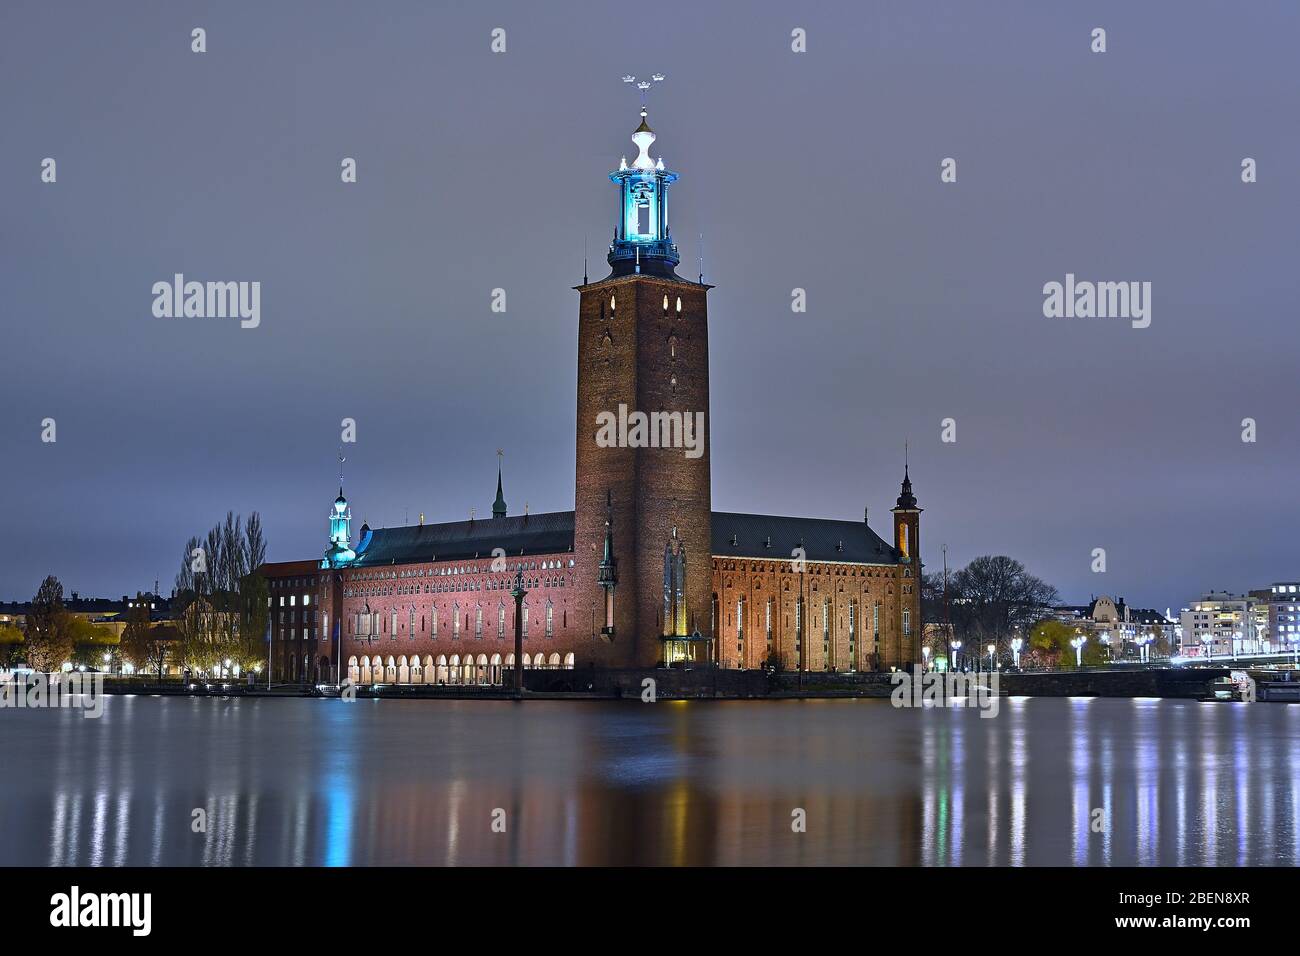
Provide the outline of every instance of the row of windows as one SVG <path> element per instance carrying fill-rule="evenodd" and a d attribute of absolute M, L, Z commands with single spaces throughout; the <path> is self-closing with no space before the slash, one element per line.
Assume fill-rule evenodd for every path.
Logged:
<path fill-rule="evenodd" d="M 566 562 L 561 559 L 549 559 L 541 561 L 528 561 L 508 563 L 504 568 L 494 568 L 491 563 L 475 565 L 462 565 L 428 568 L 420 568 L 398 571 L 379 571 L 355 572 L 345 576 L 345 580 L 352 581 L 382 580 L 463 575 L 505 571 L 513 574 L 519 571 L 558 570 L 565 567 L 572 568 L 576 565 L 574 559 L 570 558 Z"/>
<path fill-rule="evenodd" d="M 298 578 L 290 579 L 272 578 L 269 583 L 269 587 L 274 589 L 295 588 L 309 587 L 314 585 L 313 579 L 307 578 Z"/>
<path fill-rule="evenodd" d="M 397 640 L 400 612 L 392 610 L 388 619 L 382 620 L 379 612 L 354 612 L 349 623 L 349 633 L 362 637 L 380 636 L 382 627 L 392 640 Z M 416 634 L 425 631 L 425 615 L 418 613 L 411 607 L 404 616 L 408 636 L 414 641 Z M 544 608 L 544 637 L 551 638 L 554 634 L 555 619 L 553 603 L 548 599 Z M 460 606 L 457 602 L 451 610 L 450 617 L 453 640 L 459 639 L 462 628 L 462 618 Z M 473 631 L 475 639 L 482 639 L 484 628 L 484 609 L 479 606 L 474 609 L 473 620 Z M 502 602 L 497 609 L 496 631 L 498 639 L 506 638 L 506 605 Z M 525 603 L 522 609 L 521 633 L 524 638 L 529 637 L 530 607 Z M 439 619 L 435 605 L 429 620 L 431 638 L 438 638 Z M 470 627 L 470 613 L 464 613 L 464 628 L 468 631 Z M 562 610 L 562 627 L 567 627 L 567 610 Z"/>
<path fill-rule="evenodd" d="M 511 591 L 516 583 L 514 579 L 488 579 L 484 581 L 436 582 L 429 584 L 398 587 L 375 585 L 344 589 L 344 597 L 378 597 L 441 593 L 460 593 L 490 591 Z M 523 581 L 525 589 L 534 590 L 543 588 L 556 589 L 567 587 L 565 576 L 556 575 L 543 578 L 528 578 Z"/>

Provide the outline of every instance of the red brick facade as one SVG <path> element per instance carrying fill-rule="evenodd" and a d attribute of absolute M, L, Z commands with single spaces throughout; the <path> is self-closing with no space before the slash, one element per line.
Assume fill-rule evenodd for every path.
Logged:
<path fill-rule="evenodd" d="M 311 619 L 275 625 L 277 679 L 311 681 L 338 658 L 354 679 L 366 682 L 497 683 L 514 662 L 514 580 L 523 571 L 527 610 L 526 667 L 652 667 L 682 657 L 729 667 L 849 671 L 901 666 L 919 659 L 920 599 L 919 512 L 907 479 L 895 509 L 892 541 L 885 542 L 863 523 L 724 514 L 711 511 L 708 286 L 676 277 L 677 252 L 667 232 L 666 188 L 677 176 L 646 163 L 610 176 L 625 189 L 657 189 L 652 242 L 642 226 L 631 239 L 618 231 L 610 250 L 611 276 L 578 287 L 575 511 L 508 519 L 502 498 L 492 520 L 371 531 L 364 527 L 357 541 L 335 541 L 324 563 L 339 565 L 308 573 L 299 564 L 266 566 L 274 602 L 314 575 Z M 677 444 L 600 441 L 602 419 L 638 413 L 678 415 Z M 607 524 L 616 577 L 611 628 L 607 628 L 600 569 L 606 546 Z M 682 447 L 682 424 L 703 423 L 693 447 Z M 333 519 L 342 521 L 348 505 L 340 492 Z M 643 117 L 641 151 L 653 141 Z"/>

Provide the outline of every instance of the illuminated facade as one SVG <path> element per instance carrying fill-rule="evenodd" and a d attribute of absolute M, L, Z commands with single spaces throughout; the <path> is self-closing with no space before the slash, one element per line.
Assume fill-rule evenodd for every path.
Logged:
<path fill-rule="evenodd" d="M 312 650 L 294 648 L 302 680 L 323 679 L 338 659 L 344 675 L 364 683 L 499 683 L 514 667 L 515 605 L 510 593 L 519 572 L 528 592 L 521 610 L 525 668 L 647 668 L 667 665 L 853 671 L 903 667 L 920 659 L 920 510 L 906 469 L 888 540 L 876 534 L 865 521 L 847 521 L 714 512 L 711 502 L 707 284 L 676 275 L 680 258 L 669 227 L 669 187 L 678 177 L 649 152 L 656 139 L 642 108 L 635 159 L 610 174 L 619 202 L 605 278 L 579 285 L 574 511 L 508 516 L 500 471 L 491 519 L 377 529 L 364 525 L 353 543 L 348 502 L 341 491 L 330 514 L 329 544 L 316 570 L 314 604 L 321 615 Z M 264 574 L 300 577 L 301 564 L 265 566 Z M 602 436 L 601 421 L 620 423 Z"/>

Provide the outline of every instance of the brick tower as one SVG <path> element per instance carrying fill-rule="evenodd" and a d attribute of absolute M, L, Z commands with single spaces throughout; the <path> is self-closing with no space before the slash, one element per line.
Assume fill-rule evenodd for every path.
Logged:
<path fill-rule="evenodd" d="M 921 615 L 921 583 L 923 568 L 919 552 L 919 524 L 921 509 L 914 494 L 906 463 L 905 474 L 893 513 L 894 545 L 899 553 L 898 574 L 899 594 L 895 641 L 886 643 L 882 650 L 884 667 L 904 668 L 920 660 L 920 642 L 923 626 Z"/>
<path fill-rule="evenodd" d="M 678 177 L 648 153 L 655 139 L 644 110 L 633 138 L 639 156 L 629 165 L 625 158 L 609 177 L 618 186 L 619 216 L 607 258 L 612 271 L 606 278 L 579 286 L 575 536 L 576 577 L 590 603 L 597 664 L 646 667 L 684 657 L 707 661 L 710 634 L 711 554 L 707 285 L 678 278 L 674 270 L 680 259 L 668 228 L 668 188 Z"/>

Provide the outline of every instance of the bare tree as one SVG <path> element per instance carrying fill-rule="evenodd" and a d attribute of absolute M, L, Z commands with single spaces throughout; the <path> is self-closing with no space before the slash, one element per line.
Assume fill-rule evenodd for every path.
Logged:
<path fill-rule="evenodd" d="M 972 652 L 978 653 L 971 642 L 992 643 L 1000 647 L 1016 633 L 1026 638 L 1032 626 L 1044 616 L 1044 608 L 1058 602 L 1059 596 L 1055 588 L 1028 572 L 1020 562 L 1006 556 L 982 556 L 973 560 L 965 567 L 949 576 L 949 612 L 957 633 L 963 636 Z"/>
<path fill-rule="evenodd" d="M 245 568 L 248 573 L 254 572 L 265 562 L 266 550 L 266 544 L 259 513 L 254 511 L 249 516 L 245 524 Z"/>

